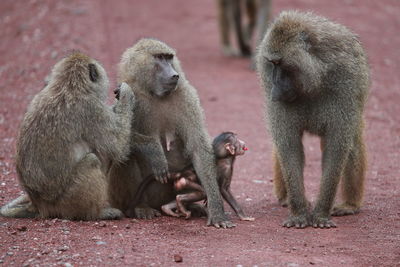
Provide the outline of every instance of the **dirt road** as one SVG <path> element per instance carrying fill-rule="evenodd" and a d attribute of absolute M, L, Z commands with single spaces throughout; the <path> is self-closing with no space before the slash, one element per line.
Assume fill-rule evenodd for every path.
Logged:
<path fill-rule="evenodd" d="M 198 90 L 206 115 L 209 132 L 214 136 L 224 130 L 235 131 L 245 140 L 250 149 L 246 155 L 238 159 L 233 182 L 233 190 L 248 213 L 257 219 L 253 222 L 241 222 L 231 213 L 237 227 L 230 230 L 220 230 L 206 226 L 205 218 L 187 220 L 164 217 L 150 221 L 124 220 L 112 222 L 74 222 L 59 220 L 0 219 L 0 265 L 31 266 L 70 265 L 95 266 L 116 265 L 142 266 L 146 265 L 225 266 L 400 266 L 400 74 L 400 2 L 395 0 L 368 1 L 354 0 L 280 0 L 273 3 L 273 14 L 285 9 L 311 10 L 344 24 L 358 33 L 369 55 L 373 82 L 366 113 L 367 125 L 366 135 L 369 153 L 369 164 L 364 209 L 356 216 L 334 218 L 339 228 L 327 230 L 308 228 L 303 230 L 285 229 L 280 226 L 288 211 L 278 206 L 272 193 L 271 142 L 264 123 L 262 96 L 256 74 L 248 69 L 249 61 L 242 59 L 225 57 L 220 54 L 215 5 L 213 0 L 193 1 L 176 0 L 164 1 L 104 1 L 24 1 L 2 0 L 0 7 L 0 206 L 20 194 L 14 163 L 15 141 L 19 124 L 30 100 L 42 88 L 44 79 L 53 64 L 71 49 L 79 49 L 102 61 L 115 85 L 116 66 L 123 51 L 141 37 L 156 37 L 176 48 L 187 77 Z M 306 162 L 305 178 L 308 198 L 315 201 L 320 175 L 320 155 L 318 139 L 307 136 L 305 140 Z M 175 253 L 184 258 L 182 263 L 174 263 Z"/>

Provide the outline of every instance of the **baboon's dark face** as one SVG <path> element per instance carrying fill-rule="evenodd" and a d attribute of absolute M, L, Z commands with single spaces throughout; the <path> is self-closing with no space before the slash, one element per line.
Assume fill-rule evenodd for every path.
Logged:
<path fill-rule="evenodd" d="M 270 57 L 266 56 L 265 59 L 267 74 L 270 78 L 272 84 L 271 93 L 271 100 L 274 101 L 291 102 L 295 101 L 299 94 L 300 89 L 296 80 L 296 70 L 293 66 L 287 65 L 282 57 Z"/>
<path fill-rule="evenodd" d="M 153 54 L 154 62 L 154 80 L 155 84 L 151 89 L 153 94 L 159 97 L 165 97 L 171 94 L 177 87 L 178 82 L 179 78 L 179 74 L 177 72 L 174 68 L 172 63 L 173 59 L 173 54 Z"/>

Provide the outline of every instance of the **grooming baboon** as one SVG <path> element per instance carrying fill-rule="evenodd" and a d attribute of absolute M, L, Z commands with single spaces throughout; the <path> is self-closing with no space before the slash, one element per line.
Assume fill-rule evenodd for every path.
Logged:
<path fill-rule="evenodd" d="M 271 8 L 271 0 L 217 0 L 218 14 L 218 20 L 221 39 L 222 50 L 225 55 L 233 55 L 237 54 L 231 45 L 230 38 L 231 29 L 232 29 L 238 45 L 240 56 L 250 56 L 252 53 L 251 49 L 252 37 L 256 27 L 258 32 L 259 38 L 257 38 L 257 45 L 264 35 L 270 18 Z M 242 10 L 245 10 L 246 17 L 242 16 Z M 243 25 L 245 20 L 247 22 L 245 28 Z"/>
<path fill-rule="evenodd" d="M 260 47 L 258 57 L 258 69 L 262 84 L 265 89 L 268 109 L 269 125 L 274 144 L 275 174 L 274 178 L 277 196 L 281 203 L 289 202 L 290 215 L 284 226 L 302 228 L 310 224 L 315 227 L 325 228 L 336 227 L 329 215 L 342 215 L 353 214 L 359 211 L 362 201 L 366 163 L 366 155 L 363 137 L 363 112 L 370 85 L 368 64 L 362 47 L 356 35 L 343 26 L 313 14 L 290 11 L 282 12 L 269 29 Z M 305 131 L 321 137 L 322 159 L 322 177 L 319 196 L 313 211 L 309 212 L 308 203 L 305 197 L 303 177 L 304 159 L 302 136 Z M 339 181 L 342 177 L 344 203 L 332 208 Z"/>
<path fill-rule="evenodd" d="M 235 226 L 227 218 L 224 213 L 222 200 L 217 186 L 215 160 L 209 136 L 206 131 L 203 114 L 195 88 L 191 86 L 184 76 L 174 50 L 164 43 L 154 39 L 142 39 L 124 52 L 119 68 L 119 81 L 128 83 L 135 93 L 136 103 L 134 110 L 133 130 L 155 139 L 166 155 L 160 161 L 168 161 L 169 172 L 177 172 L 189 165 L 193 166 L 205 190 L 208 200 L 208 223 L 217 227 L 230 227 Z M 117 207 L 126 212 L 133 201 L 134 195 L 141 181 L 152 173 L 149 165 L 138 155 L 133 152 L 128 161 L 123 164 L 111 166 L 110 175 L 110 196 L 113 206 Z M 152 183 L 146 192 L 143 202 L 134 211 L 136 217 L 143 218 L 152 218 L 160 214 L 158 210 L 162 205 L 171 201 L 176 197 L 171 184 L 161 183 Z M 164 178 L 160 177 L 156 179 L 161 182 L 167 182 L 165 174 Z"/>
<path fill-rule="evenodd" d="M 217 180 L 221 194 L 228 203 L 240 218 L 242 220 L 247 220 L 251 221 L 255 219 L 247 216 L 245 214 L 231 192 L 230 188 L 233 171 L 233 167 L 236 157 L 236 156 L 243 155 L 247 149 L 244 142 L 237 137 L 237 135 L 231 132 L 224 132 L 216 137 L 213 142 L 213 150 L 216 158 L 217 172 Z M 187 219 L 191 217 L 191 212 L 186 209 L 186 204 L 188 204 L 202 200 L 206 200 L 206 196 L 203 188 L 200 184 L 197 176 L 192 166 L 191 166 L 179 173 L 171 173 L 170 182 L 172 182 L 175 190 L 180 193 L 176 197 L 176 199 L 161 207 L 162 211 L 171 216 L 178 217 L 183 216 Z M 148 185 L 156 179 L 151 175 L 142 181 L 135 196 L 133 207 L 139 202 Z"/>
<path fill-rule="evenodd" d="M 54 67 L 47 86 L 38 94 L 34 97 L 22 122 L 17 143 L 16 167 L 20 183 L 29 196 L 23 196 L 11 202 L 2 208 L 1 212 L 2 216 L 23 217 L 34 217 L 38 215 L 45 218 L 54 217 L 69 219 L 89 220 L 94 219 L 116 219 L 124 216 L 120 210 L 109 207 L 107 199 L 107 187 L 106 172 L 112 162 L 123 162 L 130 151 L 130 138 L 134 99 L 133 93 L 127 84 L 123 84 L 120 89 L 120 99 L 112 109 L 105 104 L 108 86 L 108 80 L 105 70 L 98 62 L 79 52 L 74 53 L 58 62 Z"/>

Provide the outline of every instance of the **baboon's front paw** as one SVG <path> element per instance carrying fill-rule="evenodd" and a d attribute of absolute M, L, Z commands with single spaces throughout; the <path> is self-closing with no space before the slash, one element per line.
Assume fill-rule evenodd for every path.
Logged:
<path fill-rule="evenodd" d="M 312 219 L 312 226 L 315 228 L 335 228 L 336 226 L 336 224 L 328 217 L 330 216 L 325 216 L 317 214 L 313 214 Z"/>
<path fill-rule="evenodd" d="M 139 219 L 152 219 L 156 217 L 160 217 L 161 215 L 161 213 L 157 210 L 153 209 L 149 207 L 137 207 L 134 209 L 135 213 L 135 217 Z"/>
<path fill-rule="evenodd" d="M 348 204 L 343 203 L 343 204 L 335 206 L 332 211 L 331 214 L 333 216 L 338 216 L 353 215 L 359 213 L 359 208 Z"/>
<path fill-rule="evenodd" d="M 222 228 L 226 229 L 227 228 L 231 228 L 236 227 L 236 224 L 235 224 L 226 218 L 213 217 L 209 216 L 207 224 L 209 226 L 211 225 L 217 228 Z"/>
<path fill-rule="evenodd" d="M 102 220 L 115 220 L 120 219 L 124 217 L 123 213 L 119 209 L 113 208 L 106 208 L 101 211 L 100 218 Z"/>
<path fill-rule="evenodd" d="M 133 92 L 131 88 L 127 83 L 123 82 L 118 88 L 116 91 L 117 91 L 116 95 L 118 95 L 119 100 L 124 103 L 133 103 L 134 101 L 134 96 Z"/>
<path fill-rule="evenodd" d="M 309 224 L 308 215 L 306 214 L 302 215 L 295 216 L 293 215 L 289 216 L 289 218 L 283 222 L 283 227 L 285 227 L 289 228 L 294 227 L 300 229 L 307 227 Z"/>

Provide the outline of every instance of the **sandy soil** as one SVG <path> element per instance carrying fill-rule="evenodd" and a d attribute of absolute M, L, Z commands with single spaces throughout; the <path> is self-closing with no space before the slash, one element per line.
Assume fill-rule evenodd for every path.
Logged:
<path fill-rule="evenodd" d="M 145 265 L 224 266 L 400 266 L 400 172 L 399 168 L 400 158 L 400 52 L 400 2 L 395 0 L 368 1 L 354 0 L 282 0 L 273 2 L 273 14 L 285 9 L 312 10 L 346 25 L 358 33 L 369 55 L 373 82 L 366 113 L 367 125 L 366 135 L 369 153 L 369 164 L 364 208 L 357 216 L 335 218 L 338 228 L 327 230 L 309 228 L 301 230 L 281 228 L 280 224 L 287 216 L 287 210 L 278 206 L 272 193 L 271 142 L 265 127 L 261 92 L 256 74 L 248 68 L 249 62 L 244 59 L 224 57 L 219 51 L 215 4 L 213 0 L 193 1 L 176 0 L 164 1 L 93 1 L 24 1 L 2 0 L 0 7 L 0 206 L 21 194 L 14 165 L 15 142 L 19 124 L 29 102 L 42 87 L 44 78 L 53 64 L 71 49 L 79 49 L 102 61 L 114 85 L 117 64 L 123 51 L 141 37 L 155 37 L 165 41 L 177 50 L 187 77 L 198 90 L 206 114 L 209 133 L 213 136 L 225 130 L 235 131 L 245 140 L 250 149 L 248 154 L 238 159 L 232 187 L 240 202 L 248 213 L 257 219 L 253 222 L 240 222 L 227 206 L 227 210 L 237 224 L 236 229 L 220 230 L 207 226 L 204 218 L 187 220 L 164 217 L 148 221 L 126 219 L 110 222 L 73 222 L 60 220 L 0 219 L 0 265 L 33 266 L 63 265 L 68 266 Z M 306 136 L 305 140 L 306 162 L 306 186 L 309 199 L 315 201 L 320 175 L 320 155 L 318 138 Z M 174 255 L 182 256 L 183 263 L 174 263 Z"/>

